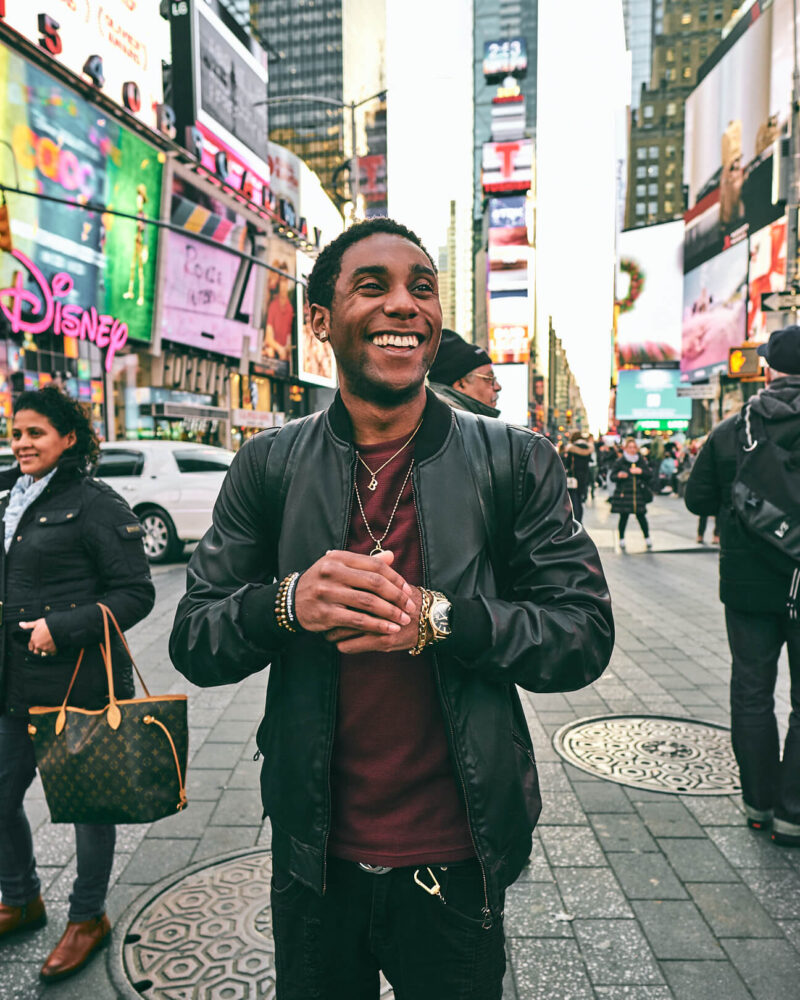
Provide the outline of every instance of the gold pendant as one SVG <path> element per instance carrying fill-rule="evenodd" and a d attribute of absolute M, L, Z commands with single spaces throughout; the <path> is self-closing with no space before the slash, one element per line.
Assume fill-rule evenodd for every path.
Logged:
<path fill-rule="evenodd" d="M 380 542 L 377 542 L 375 547 L 370 551 L 369 555 L 374 556 L 384 551 L 382 547 Z"/>
<path fill-rule="evenodd" d="M 377 489 L 378 482 L 374 475 L 368 485 L 368 489 L 373 492 Z"/>

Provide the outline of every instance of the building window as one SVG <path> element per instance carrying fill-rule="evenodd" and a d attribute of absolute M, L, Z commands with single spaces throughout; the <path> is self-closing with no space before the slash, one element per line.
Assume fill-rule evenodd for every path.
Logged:
<path fill-rule="evenodd" d="M 645 184 L 636 184 L 636 197 L 645 197 L 647 192 Z"/>
<path fill-rule="evenodd" d="M 665 195 L 673 195 L 675 186 L 673 181 L 669 181 L 665 183 L 664 188 Z"/>
<path fill-rule="evenodd" d="M 648 203 L 648 215 L 656 215 L 658 211 L 658 201 L 652 201 Z"/>
<path fill-rule="evenodd" d="M 642 216 L 645 215 L 646 209 L 646 205 L 642 202 L 637 202 L 635 211 L 637 216 L 640 215 Z"/>
<path fill-rule="evenodd" d="M 665 153 L 668 158 L 673 158 L 676 153 L 676 147 L 672 144 L 668 144 L 665 148 Z"/>
<path fill-rule="evenodd" d="M 692 75 L 692 70 L 691 66 L 685 66 L 683 70 L 682 75 L 684 79 L 690 79 Z"/>
<path fill-rule="evenodd" d="M 668 48 L 666 52 L 666 62 L 673 62 L 675 59 L 675 52 L 673 48 Z"/>
<path fill-rule="evenodd" d="M 720 4 L 714 7 L 714 21 L 721 21 L 723 18 L 723 8 Z"/>
<path fill-rule="evenodd" d="M 657 159 L 659 155 L 659 150 L 658 146 L 649 146 L 649 158 L 653 159 Z"/>
<path fill-rule="evenodd" d="M 647 176 L 651 178 L 659 176 L 659 168 L 657 164 L 655 165 L 651 165 L 647 167 Z"/>
<path fill-rule="evenodd" d="M 637 179 L 642 179 L 646 177 L 646 168 L 643 166 L 637 167 L 636 171 L 636 175 Z"/>
<path fill-rule="evenodd" d="M 670 82 L 675 81 L 676 77 L 676 70 L 673 68 L 666 68 L 664 76 L 665 81 Z"/>
<path fill-rule="evenodd" d="M 643 110 L 644 118 L 649 119 L 653 118 L 654 114 L 654 107 L 651 105 L 646 105 Z"/>
<path fill-rule="evenodd" d="M 659 192 L 659 187 L 657 183 L 652 183 L 648 185 L 648 195 L 653 196 L 658 196 Z"/>
<path fill-rule="evenodd" d="M 664 209 L 665 213 L 669 213 L 670 214 L 674 212 L 674 206 L 672 201 L 668 200 L 664 202 Z"/>
<path fill-rule="evenodd" d="M 669 163 L 666 167 L 666 176 L 669 177 L 674 176 L 676 168 L 675 163 Z"/>
<path fill-rule="evenodd" d="M 644 160 L 647 156 L 647 152 L 645 147 L 637 147 L 636 154 L 637 160 Z"/>
<path fill-rule="evenodd" d="M 685 26 L 691 24 L 692 20 L 692 15 L 690 11 L 685 11 L 681 17 L 681 24 Z"/>
<path fill-rule="evenodd" d="M 677 104 L 674 102 L 669 102 L 666 106 L 666 112 L 667 116 L 674 116 L 677 112 Z"/>

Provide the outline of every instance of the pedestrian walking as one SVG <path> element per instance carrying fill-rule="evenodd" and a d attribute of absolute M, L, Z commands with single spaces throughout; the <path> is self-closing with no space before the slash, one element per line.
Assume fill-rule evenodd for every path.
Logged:
<path fill-rule="evenodd" d="M 23 798 L 35 775 L 34 745 L 28 734 L 29 707 L 62 704 L 81 649 L 86 648 L 70 697 L 70 705 L 87 709 L 101 709 L 107 698 L 107 676 L 98 645 L 104 638 L 103 616 L 97 601 L 109 606 L 124 629 L 146 617 L 155 599 L 142 540 L 142 526 L 125 501 L 111 488 L 86 474 L 97 453 L 97 440 L 81 405 L 53 386 L 20 394 L 13 408 L 12 449 L 18 464 L 0 475 L 0 512 L 5 532 L 0 577 L 4 610 L 0 648 L 0 867 L 0 943 L 19 932 L 43 926 L 47 921 Z M 40 971 L 47 983 L 65 978 L 81 969 L 107 940 L 111 927 L 105 912 L 105 899 L 114 856 L 115 829 L 112 825 L 76 824 L 77 874 L 70 896 L 66 930 Z M 133 697 L 132 673 L 121 641 L 114 646 L 114 681 L 117 698 Z"/>
<path fill-rule="evenodd" d="M 629 437 L 625 442 L 621 456 L 616 461 L 611 469 L 609 478 L 615 485 L 615 492 L 609 500 L 612 512 L 620 515 L 618 529 L 620 550 L 626 551 L 625 533 L 629 517 L 633 513 L 641 527 L 647 549 L 652 550 L 652 541 L 649 536 L 649 527 L 646 515 L 646 506 L 654 499 L 650 484 L 652 476 L 649 464 L 641 453 L 635 438 Z"/>
<path fill-rule="evenodd" d="M 589 484 L 589 464 L 593 449 L 591 445 L 580 430 L 571 433 L 570 440 L 563 451 L 562 460 L 566 471 L 568 492 L 572 505 L 575 519 L 579 522 L 583 522 L 583 503 L 587 493 Z"/>
<path fill-rule="evenodd" d="M 614 628 L 598 551 L 572 519 L 563 469 L 552 446 L 537 434 L 447 407 L 423 382 L 440 340 L 441 315 L 435 266 L 417 236 L 389 218 L 355 224 L 322 250 L 307 284 L 314 335 L 332 343 L 341 387 L 330 409 L 252 438 L 236 455 L 215 508 L 213 525 L 192 556 L 169 647 L 174 664 L 191 680 L 205 686 L 234 682 L 271 664 L 265 716 L 259 728 L 263 805 L 272 825 L 273 873 L 271 896 L 279 1000 L 354 997 L 377 1000 L 381 969 L 399 994 L 419 1000 L 497 1000 L 502 993 L 504 893 L 527 861 L 540 804 L 536 766 L 516 684 L 535 691 L 571 690 L 587 685 L 603 671 L 612 650 Z"/>
<path fill-rule="evenodd" d="M 502 388 L 493 369 L 491 357 L 484 349 L 466 341 L 454 331 L 443 329 L 437 354 L 427 377 L 433 391 L 451 407 L 490 417 L 499 417 L 501 411 L 495 407 Z"/>
<path fill-rule="evenodd" d="M 718 516 L 720 544 L 720 598 L 724 605 L 732 665 L 730 696 L 732 745 L 739 768 L 747 823 L 755 829 L 772 828 L 772 840 L 781 845 L 800 847 L 800 622 L 798 618 L 798 591 L 800 587 L 800 550 L 781 552 L 748 516 L 751 509 L 757 516 L 792 507 L 772 534 L 784 538 L 791 523 L 800 520 L 800 498 L 796 471 L 800 466 L 800 326 L 791 326 L 773 333 L 758 352 L 766 359 L 765 388 L 747 403 L 742 413 L 732 415 L 718 424 L 697 456 L 688 481 L 685 500 L 690 511 L 701 516 Z M 782 757 L 774 704 L 779 655 L 785 644 L 789 659 L 791 712 Z M 759 475 L 763 497 L 746 497 L 745 506 L 737 506 L 737 489 L 747 455 L 763 463 Z"/>

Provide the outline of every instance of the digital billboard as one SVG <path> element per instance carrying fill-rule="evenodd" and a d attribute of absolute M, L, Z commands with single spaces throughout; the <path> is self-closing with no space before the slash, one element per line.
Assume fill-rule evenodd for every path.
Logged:
<path fill-rule="evenodd" d="M 766 326 L 766 319 L 761 307 L 761 296 L 771 292 L 784 290 L 787 259 L 787 222 L 785 216 L 756 232 L 751 234 L 749 240 L 749 289 L 747 331 L 747 339 L 762 342 L 767 340 L 769 335 Z"/>
<path fill-rule="evenodd" d="M 619 371 L 616 395 L 615 412 L 616 419 L 628 421 L 651 420 L 667 421 L 678 420 L 690 420 L 692 410 L 692 399 L 679 397 L 677 391 L 680 381 L 680 372 L 676 369 L 644 369 Z"/>
<path fill-rule="evenodd" d="M 716 371 L 726 370 L 729 348 L 738 345 L 745 339 L 748 260 L 748 247 L 746 239 L 685 274 L 684 278 L 681 353 L 681 372 L 691 380 L 706 378 Z"/>
<path fill-rule="evenodd" d="M 528 67 L 526 40 L 522 37 L 509 38 L 485 42 L 484 47 L 483 70 L 484 77 L 490 80 L 510 75 L 525 76 Z"/>
<path fill-rule="evenodd" d="M 169 27 L 159 12 L 159 4 L 152 0 L 54 0 L 46 6 L 18 0 L 5 0 L 0 6 L 0 20 L 48 53 L 55 60 L 83 79 L 89 78 L 86 68 L 90 59 L 96 56 L 100 61 L 92 64 L 95 87 L 152 127 L 156 127 L 155 105 L 163 101 L 162 61 L 170 62 Z"/>
<path fill-rule="evenodd" d="M 52 202 L 15 194 L 8 194 L 14 248 L 34 266 L 25 265 L 27 286 L 39 297 L 47 286 L 64 301 L 64 317 L 79 308 L 116 318 L 132 338 L 149 341 L 152 333 L 152 314 L 155 289 L 158 229 L 149 223 L 160 214 L 163 154 L 52 78 L 5 47 L 0 47 L 0 135 L 8 136 L 19 174 L 19 186 L 26 191 L 59 199 Z M 15 265 L 9 254 L 0 254 L 0 284 L 7 286 Z M 131 220 L 102 211 L 88 211 L 89 202 L 132 215 Z M 55 310 L 52 317 L 52 329 L 69 335 Z M 69 291 L 50 279 L 57 274 L 69 275 Z"/>
<path fill-rule="evenodd" d="M 312 333 L 310 309 L 305 281 L 311 273 L 314 261 L 305 254 L 297 253 L 297 277 L 305 279 L 296 283 L 296 306 L 298 318 L 297 346 L 298 376 L 303 381 L 332 388 L 336 387 L 336 372 L 333 354 L 329 342 L 320 342 Z"/>
<path fill-rule="evenodd" d="M 297 314 L 295 284 L 296 266 L 296 254 L 293 246 L 274 235 L 269 241 L 268 252 L 268 263 L 277 270 L 267 271 L 266 290 L 262 313 L 262 327 L 260 357 L 263 365 L 268 363 L 277 374 L 289 375 L 292 367 L 296 319 Z"/>
<path fill-rule="evenodd" d="M 787 136 L 792 68 L 791 0 L 776 0 L 771 4 L 757 2 L 718 49 L 714 61 L 704 64 L 699 82 L 685 103 L 684 183 L 687 189 L 685 268 L 690 270 L 751 230 L 763 228 L 782 213 L 783 205 L 774 183 L 779 162 L 781 138 Z"/>
<path fill-rule="evenodd" d="M 618 243 L 619 271 L 617 282 L 617 344 L 618 364 L 622 367 L 635 367 L 677 361 L 680 356 L 682 316 L 683 270 L 683 221 L 677 221 L 621 232 Z"/>
<path fill-rule="evenodd" d="M 529 139 L 518 139 L 501 142 L 488 142 L 483 144 L 482 169 L 482 184 L 485 192 L 524 191 L 531 188 L 533 164 L 533 141 Z"/>

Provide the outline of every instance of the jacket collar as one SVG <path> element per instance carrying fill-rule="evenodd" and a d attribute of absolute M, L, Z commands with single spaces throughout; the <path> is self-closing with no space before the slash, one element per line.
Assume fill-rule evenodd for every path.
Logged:
<path fill-rule="evenodd" d="M 457 408 L 484 416 L 496 418 L 500 416 L 500 410 L 460 391 L 451 386 L 438 383 L 430 383 L 431 388 L 438 396 Z"/>
<path fill-rule="evenodd" d="M 455 419 L 451 408 L 439 399 L 434 392 L 426 387 L 426 405 L 423 415 L 423 422 L 415 440 L 415 453 L 417 462 L 436 454 L 443 445 L 451 429 Z M 335 437 L 350 446 L 354 444 L 352 424 L 349 414 L 338 390 L 335 397 L 327 412 L 328 427 Z"/>

